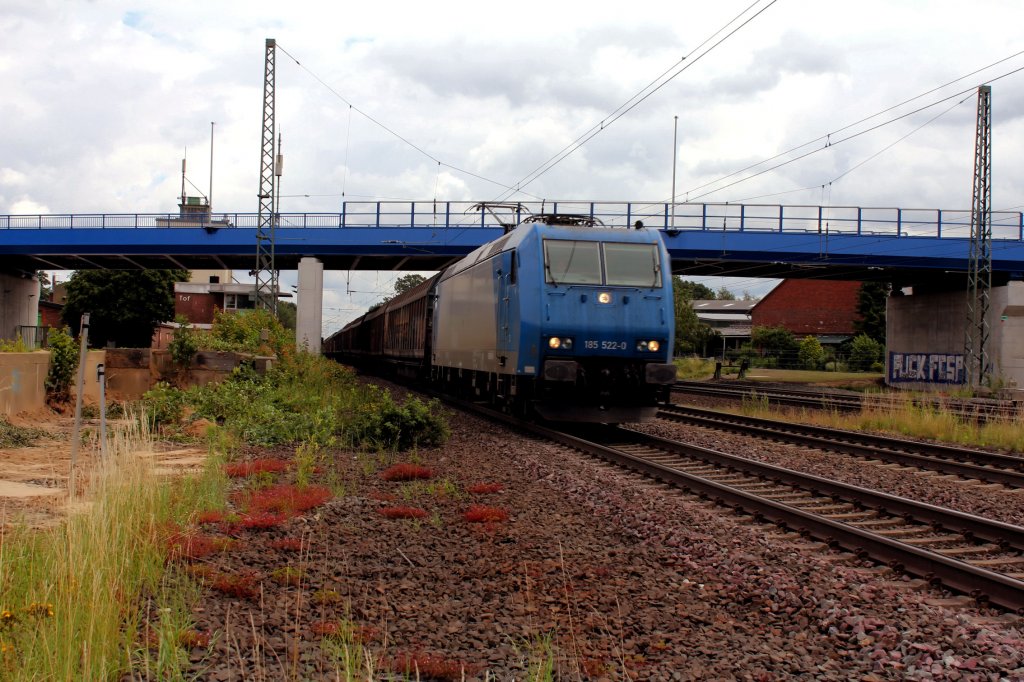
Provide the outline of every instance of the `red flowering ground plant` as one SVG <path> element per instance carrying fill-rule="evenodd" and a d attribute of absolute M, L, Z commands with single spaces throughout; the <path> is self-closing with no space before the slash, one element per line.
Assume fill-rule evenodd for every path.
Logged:
<path fill-rule="evenodd" d="M 257 576 L 252 573 L 220 573 L 213 578 L 209 584 L 211 588 L 227 595 L 239 598 L 254 600 L 258 594 L 257 589 Z"/>
<path fill-rule="evenodd" d="M 303 512 L 325 503 L 332 498 L 332 492 L 325 486 L 298 486 L 291 484 L 280 484 L 260 490 L 248 490 L 239 492 L 232 496 L 232 501 L 241 508 L 246 510 L 251 514 L 258 512 L 272 512 L 292 515 Z"/>
<path fill-rule="evenodd" d="M 179 633 L 178 641 L 181 646 L 188 649 L 199 648 L 205 648 L 209 646 L 211 638 L 209 633 L 193 629 L 187 629 Z"/>
<path fill-rule="evenodd" d="M 463 515 L 466 521 L 473 523 L 489 523 L 506 521 L 509 517 L 508 512 L 500 508 L 481 505 L 471 505 Z"/>
<path fill-rule="evenodd" d="M 415 654 L 400 654 L 394 657 L 391 663 L 391 672 L 413 676 L 417 679 L 462 680 L 469 674 L 475 674 L 477 670 L 464 662 L 446 658 L 435 654 L 413 653 Z"/>
<path fill-rule="evenodd" d="M 472 494 L 492 494 L 500 492 L 505 488 L 501 483 L 481 483 L 473 485 L 468 488 L 468 492 Z"/>
<path fill-rule="evenodd" d="M 233 544 L 233 540 L 213 536 L 197 532 L 192 532 L 185 530 L 178 529 L 169 531 L 165 539 L 165 545 L 168 557 L 174 560 L 192 561 L 203 558 L 212 554 L 230 549 Z"/>
<path fill-rule="evenodd" d="M 270 548 L 290 552 L 296 552 L 301 551 L 303 544 L 301 539 L 297 538 L 281 538 L 270 541 L 269 544 Z"/>
<path fill-rule="evenodd" d="M 431 469 L 417 465 L 408 463 L 399 463 L 391 466 L 380 474 L 381 478 L 386 481 L 407 481 L 421 479 L 428 479 L 433 477 L 434 473 Z"/>
<path fill-rule="evenodd" d="M 334 621 L 316 621 L 311 624 L 311 629 L 314 634 L 323 637 L 330 636 L 338 634 L 340 627 L 338 622 Z"/>
<path fill-rule="evenodd" d="M 249 514 L 243 514 L 239 519 L 237 523 L 238 527 L 248 530 L 265 530 L 278 527 L 284 524 L 288 519 L 288 515 L 282 513 L 266 512 L 260 511 Z"/>
<path fill-rule="evenodd" d="M 285 471 L 291 467 L 291 463 L 286 460 L 267 458 L 256 459 L 256 460 L 226 464 L 224 468 L 226 474 L 230 477 L 246 477 L 262 473 L 277 473 Z"/>
<path fill-rule="evenodd" d="M 395 507 L 387 507 L 379 509 L 377 512 L 389 519 L 412 519 L 425 518 L 428 513 L 424 510 L 419 508 L 408 506 L 397 506 Z"/>
<path fill-rule="evenodd" d="M 223 522 L 226 516 L 225 512 L 218 510 L 208 510 L 197 513 L 196 522 L 199 525 L 215 524 Z"/>

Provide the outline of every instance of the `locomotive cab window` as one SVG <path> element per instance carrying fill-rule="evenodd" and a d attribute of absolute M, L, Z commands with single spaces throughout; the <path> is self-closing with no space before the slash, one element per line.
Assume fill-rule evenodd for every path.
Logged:
<path fill-rule="evenodd" d="M 602 278 L 599 246 L 598 242 L 548 239 L 544 241 L 545 274 L 546 281 L 553 284 L 602 284 Z"/>
<path fill-rule="evenodd" d="M 617 286 L 659 287 L 661 283 L 661 270 L 657 245 L 651 244 L 619 243 L 603 242 L 605 274 L 605 285 Z"/>

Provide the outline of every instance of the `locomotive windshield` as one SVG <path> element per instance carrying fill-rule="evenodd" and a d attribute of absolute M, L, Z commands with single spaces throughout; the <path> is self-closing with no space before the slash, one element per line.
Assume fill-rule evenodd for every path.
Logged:
<path fill-rule="evenodd" d="M 559 240 L 544 240 L 546 281 L 555 284 L 602 284 L 602 279 L 599 243 L 591 241 Z"/>
<path fill-rule="evenodd" d="M 546 282 L 554 284 L 569 284 L 656 287 L 661 286 L 661 272 L 658 248 L 653 244 L 646 244 L 545 239 L 544 244 L 545 270 Z"/>
<path fill-rule="evenodd" d="M 615 243 L 604 243 L 605 283 L 612 286 L 660 287 L 661 277 L 658 248 L 653 244 Z"/>

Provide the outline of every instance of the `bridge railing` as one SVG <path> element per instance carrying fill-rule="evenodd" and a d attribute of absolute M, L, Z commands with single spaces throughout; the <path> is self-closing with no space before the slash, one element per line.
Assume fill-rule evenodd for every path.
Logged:
<path fill-rule="evenodd" d="M 440 229 L 495 228 L 517 224 L 527 217 L 544 213 L 571 213 L 591 216 L 611 227 L 632 227 L 639 221 L 649 228 L 671 231 L 733 231 L 867 235 L 909 237 L 970 238 L 971 214 L 970 210 L 916 209 L 839 206 L 691 203 L 599 202 L 580 201 L 526 202 L 502 209 L 480 210 L 475 202 L 382 201 L 374 202 L 345 202 L 339 213 L 281 213 L 277 221 L 278 228 L 421 228 Z M 258 227 L 260 217 L 254 213 L 216 213 L 207 218 L 174 214 L 137 214 L 72 214 L 0 215 L 0 229 L 151 229 L 185 227 L 205 227 L 209 229 Z M 1024 241 L 1024 211 L 996 211 L 992 213 L 992 235 L 994 239 Z"/>

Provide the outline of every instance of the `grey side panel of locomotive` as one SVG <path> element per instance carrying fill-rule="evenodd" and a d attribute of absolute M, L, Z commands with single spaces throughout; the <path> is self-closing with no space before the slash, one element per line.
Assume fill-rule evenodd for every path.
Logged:
<path fill-rule="evenodd" d="M 433 356 L 433 365 L 493 372 L 504 371 L 499 367 L 498 352 L 498 302 L 496 292 L 496 277 L 493 260 L 487 260 L 441 281 L 436 290 Z"/>

